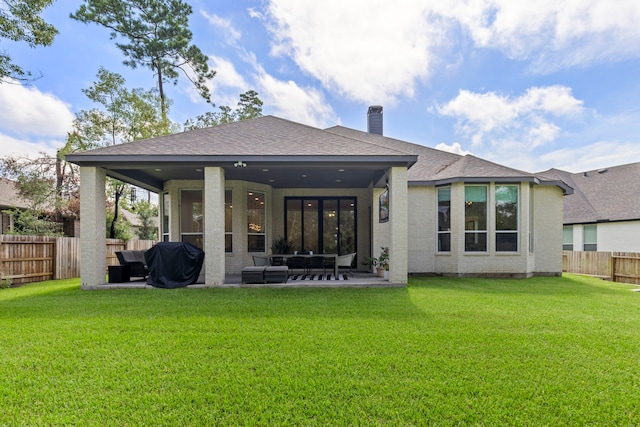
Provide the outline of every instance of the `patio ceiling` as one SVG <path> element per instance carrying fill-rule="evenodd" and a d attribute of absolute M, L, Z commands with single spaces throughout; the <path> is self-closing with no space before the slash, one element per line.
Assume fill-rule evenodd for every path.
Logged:
<path fill-rule="evenodd" d="M 81 166 L 96 166 L 104 168 L 108 176 L 136 185 L 154 192 L 161 192 L 166 181 L 173 180 L 203 180 L 205 166 L 215 166 L 224 168 L 226 180 L 241 180 L 269 185 L 275 188 L 364 188 L 373 183 L 374 186 L 384 185 L 384 178 L 389 166 L 407 166 L 415 161 L 414 156 L 399 156 L 395 158 L 376 156 L 343 156 L 336 158 L 291 158 L 283 157 L 277 158 L 265 156 L 244 156 L 244 157 L 184 159 L 132 158 L 105 159 L 103 156 L 99 159 L 82 158 Z"/>

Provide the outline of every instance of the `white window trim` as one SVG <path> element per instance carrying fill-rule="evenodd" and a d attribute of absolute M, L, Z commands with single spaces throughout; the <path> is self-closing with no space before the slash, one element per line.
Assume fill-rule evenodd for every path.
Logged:
<path fill-rule="evenodd" d="M 518 184 L 504 183 L 497 183 L 493 186 L 494 200 L 493 206 L 494 208 L 494 214 L 495 250 L 496 253 L 505 254 L 512 254 L 520 252 L 520 228 L 521 230 L 520 221 L 521 195 L 520 187 Z M 517 226 L 516 230 L 498 230 L 496 222 L 497 222 L 497 211 L 496 207 L 497 203 L 497 199 L 496 195 L 497 187 L 501 186 L 509 186 L 516 187 L 517 192 L 516 209 L 517 207 L 516 218 Z M 516 243 L 517 249 L 514 251 L 502 251 L 498 250 L 497 245 L 497 238 L 498 234 L 513 234 L 514 232 L 516 235 Z"/>
<path fill-rule="evenodd" d="M 463 226 L 464 234 L 464 250 L 465 254 L 485 254 L 489 253 L 489 247 L 491 244 L 489 237 L 489 230 L 491 222 L 489 216 L 491 200 L 490 184 L 469 184 L 465 183 L 463 187 L 463 199 L 466 206 L 466 187 L 484 187 L 485 189 L 486 200 L 485 213 L 486 222 L 484 230 L 466 230 L 466 209 L 465 207 Z M 481 251 L 467 251 L 466 246 L 466 236 L 471 233 L 478 234 L 484 234 L 486 245 L 485 249 Z"/>

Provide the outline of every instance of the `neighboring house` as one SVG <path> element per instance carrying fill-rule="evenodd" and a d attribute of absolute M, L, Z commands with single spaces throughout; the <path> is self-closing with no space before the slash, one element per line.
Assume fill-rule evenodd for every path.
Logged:
<path fill-rule="evenodd" d="M 574 189 L 574 194 L 564 197 L 563 246 L 564 250 L 583 251 L 605 251 L 640 252 L 640 162 L 625 165 L 577 173 L 571 173 L 553 168 L 540 174 L 550 178 L 564 181 Z"/>
<path fill-rule="evenodd" d="M 0 224 L 1 222 L 0 234 L 6 234 L 13 229 L 14 221 L 11 215 L 4 213 L 3 211 L 15 208 L 26 211 L 29 207 L 29 202 L 19 196 L 15 181 L 4 178 L 0 178 Z M 70 216 L 63 216 L 63 222 L 59 224 L 60 230 L 65 236 L 72 237 L 78 235 L 79 230 L 79 226 L 77 218 Z"/>
<path fill-rule="evenodd" d="M 29 204 L 19 196 L 15 184 L 15 182 L 5 178 L 0 178 L 0 234 L 6 234 L 13 226 L 12 217 L 3 211 L 15 208 L 26 209 Z"/>
<path fill-rule="evenodd" d="M 560 275 L 562 270 L 562 197 L 572 189 L 561 181 L 515 170 L 471 156 L 461 156 L 382 136 L 382 107 L 369 107 L 369 133 L 337 126 L 324 130 L 269 116 L 68 155 L 66 159 L 81 166 L 81 211 L 82 287 L 89 290 L 105 282 L 103 234 L 97 232 L 104 222 L 104 198 L 105 176 L 110 176 L 160 194 L 162 240 L 193 242 L 205 251 L 205 285 L 214 286 L 224 283 L 225 274 L 236 274 L 252 262 L 252 255 L 270 253 L 271 242 L 284 236 L 296 250 L 312 250 L 319 253 L 357 253 L 357 268 L 366 256 L 379 256 L 381 246 L 390 248 L 389 281 L 406 285 L 409 274 L 427 274 L 528 277 L 534 275 Z"/>
<path fill-rule="evenodd" d="M 125 221 L 129 223 L 131 234 L 134 239 L 138 239 L 138 234 L 142 226 L 141 220 L 139 216 L 136 212 L 121 208 L 119 211 L 119 213 Z M 154 228 L 157 228 L 159 224 L 158 218 L 156 217 L 151 218 L 151 222 Z"/>

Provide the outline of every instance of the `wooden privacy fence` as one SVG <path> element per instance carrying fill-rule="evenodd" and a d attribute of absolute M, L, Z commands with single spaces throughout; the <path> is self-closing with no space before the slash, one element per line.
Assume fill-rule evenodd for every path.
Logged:
<path fill-rule="evenodd" d="M 0 235 L 0 277 L 7 278 L 14 284 L 21 284 L 38 281 L 79 277 L 80 273 L 80 239 L 69 237 L 18 236 L 10 235 Z M 107 239 L 106 246 L 106 266 L 118 264 L 115 252 L 122 250 L 145 250 L 154 245 L 157 241 L 145 240 L 131 240 L 127 242 L 116 239 Z"/>
<path fill-rule="evenodd" d="M 571 273 L 583 274 L 601 277 L 617 282 L 635 284 L 640 285 L 640 253 L 617 252 L 563 251 L 563 271 Z"/>

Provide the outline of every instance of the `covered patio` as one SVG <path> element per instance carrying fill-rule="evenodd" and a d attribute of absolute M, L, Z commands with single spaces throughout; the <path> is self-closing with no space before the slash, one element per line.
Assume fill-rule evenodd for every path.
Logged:
<path fill-rule="evenodd" d="M 106 177 L 112 177 L 157 193 L 160 200 L 160 240 L 189 242 L 200 246 L 205 252 L 202 282 L 192 286 L 215 287 L 242 286 L 240 274 L 244 266 L 253 265 L 252 256 L 257 254 L 268 255 L 272 253 L 272 243 L 281 237 L 292 242 L 292 249 L 329 253 L 357 252 L 353 268 L 363 270 L 362 261 L 365 257 L 378 255 L 379 247 L 389 247 L 389 278 L 386 282 L 362 270 L 351 280 L 337 281 L 329 286 L 407 285 L 408 196 L 407 171 L 416 161 L 416 155 L 269 116 L 261 118 L 92 150 L 68 156 L 68 160 L 80 166 L 81 184 L 81 280 L 83 289 L 100 289 L 108 287 L 141 287 L 139 283 L 105 284 L 104 230 L 106 205 L 104 196 Z M 289 282 L 270 286 L 298 286 Z M 318 286 L 310 281 L 299 286 Z M 381 219 L 382 207 L 388 217 Z"/>

